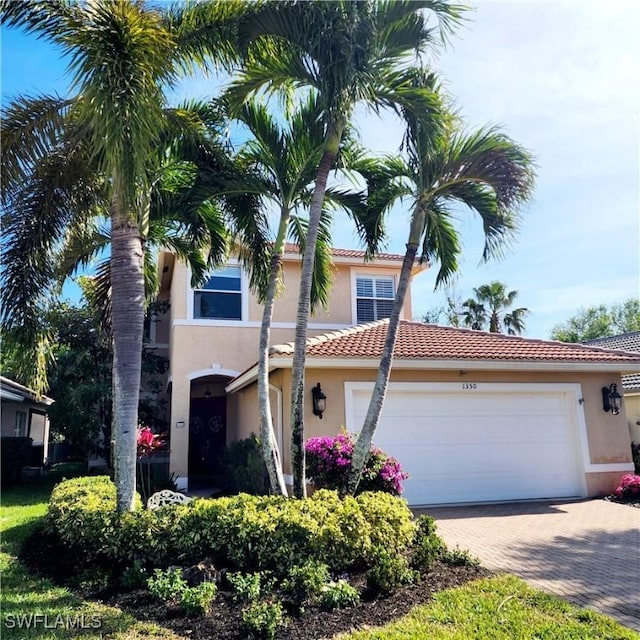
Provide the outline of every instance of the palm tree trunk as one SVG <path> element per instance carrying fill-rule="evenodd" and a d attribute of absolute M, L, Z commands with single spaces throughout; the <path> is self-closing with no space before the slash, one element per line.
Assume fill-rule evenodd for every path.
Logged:
<path fill-rule="evenodd" d="M 144 308 L 143 243 L 137 226 L 129 220 L 114 197 L 111 208 L 112 241 L 111 248 L 111 289 L 113 356 L 113 407 L 112 443 L 114 475 L 117 493 L 117 512 L 133 510 L 136 486 L 136 437 L 139 395 L 140 391 Z"/>
<path fill-rule="evenodd" d="M 302 265 L 296 322 L 294 350 L 292 365 L 291 404 L 291 459 L 293 479 L 293 494 L 297 499 L 306 497 L 305 457 L 304 444 L 304 375 L 306 342 L 315 254 L 321 216 L 329 173 L 335 163 L 342 135 L 343 127 L 337 127 L 327 134 L 323 156 L 318 167 L 309 215 L 309 221 Z"/>
<path fill-rule="evenodd" d="M 287 492 L 278 448 L 272 421 L 269 392 L 269 378 L 268 369 L 270 333 L 276 289 L 281 263 L 281 257 L 288 219 L 288 211 L 286 217 L 281 219 L 278 236 L 274 245 L 274 252 L 271 259 L 271 266 L 267 294 L 265 299 L 259 344 L 258 379 L 258 397 L 261 427 L 261 439 L 263 456 L 269 477 L 271 492 L 286 496 Z"/>
<path fill-rule="evenodd" d="M 409 242 L 407 243 L 392 312 L 390 318 L 377 376 L 367 413 L 361 430 L 354 445 L 353 455 L 345 490 L 348 495 L 353 495 L 356 490 L 369 454 L 378 424 L 388 386 L 400 319 L 412 270 L 417 252 L 419 234 L 417 229 L 422 229 L 422 221 L 424 216 L 419 204 L 412 222 Z"/>

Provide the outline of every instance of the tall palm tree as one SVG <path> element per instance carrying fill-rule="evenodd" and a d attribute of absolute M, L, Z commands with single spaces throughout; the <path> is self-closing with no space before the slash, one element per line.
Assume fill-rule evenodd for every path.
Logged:
<path fill-rule="evenodd" d="M 322 152 L 324 129 L 317 97 L 310 95 L 301 104 L 286 111 L 283 125 L 278 123 L 265 104 L 255 99 L 245 102 L 235 115 L 251 135 L 239 152 L 238 159 L 254 172 L 254 177 L 237 185 L 240 191 L 262 197 L 278 209 L 279 215 L 270 252 L 268 282 L 262 284 L 257 291 L 263 310 L 259 344 L 258 373 L 258 396 L 263 454 L 269 475 L 272 492 L 286 494 L 286 488 L 273 428 L 269 395 L 268 372 L 268 355 L 271 325 L 275 300 L 281 284 L 282 258 L 287 238 L 294 241 L 297 246 L 305 248 L 307 225 L 304 215 L 307 210 L 316 167 Z M 310 304 L 312 309 L 328 302 L 331 280 L 331 246 L 329 230 L 332 210 L 344 211 L 353 219 L 361 239 L 369 247 L 375 247 L 380 238 L 381 230 L 378 226 L 371 229 L 364 194 L 337 188 L 328 188 L 326 205 L 323 210 L 319 238 L 316 248 Z M 341 165 L 347 168 L 351 162 L 359 161 L 364 152 L 351 139 L 341 151 Z"/>
<path fill-rule="evenodd" d="M 264 90 L 272 92 L 283 89 L 288 92 L 301 87 L 311 88 L 317 95 L 323 109 L 324 139 L 321 158 L 317 166 L 309 214 L 308 231 L 303 259 L 297 313 L 291 389 L 291 449 L 294 496 L 306 496 L 304 440 L 304 365 L 314 257 L 329 174 L 335 164 L 346 127 L 350 123 L 355 105 L 362 102 L 377 110 L 411 102 L 428 111 L 431 107 L 431 93 L 407 85 L 401 72 L 414 55 L 433 45 L 435 29 L 427 27 L 427 9 L 438 19 L 440 35 L 447 35 L 460 20 L 463 7 L 440 0 L 351 1 L 337 0 L 333 2 L 266 2 L 239 31 L 240 42 L 251 43 L 249 61 L 241 78 L 232 85 L 232 93 L 240 103 L 248 93 Z"/>
<path fill-rule="evenodd" d="M 485 237 L 483 260 L 499 254 L 505 242 L 513 235 L 518 219 L 518 207 L 528 199 L 532 188 L 534 175 L 530 155 L 506 136 L 495 129 L 485 128 L 469 134 L 460 133 L 455 118 L 443 116 L 441 128 L 434 130 L 433 121 L 426 124 L 410 110 L 405 109 L 406 135 L 405 139 L 406 161 L 388 160 L 390 178 L 395 172 L 398 190 L 390 204 L 397 198 L 411 198 L 413 206 L 406 249 L 377 377 L 366 417 L 356 442 L 346 490 L 353 493 L 357 487 L 376 430 L 387 389 L 400 319 L 412 267 L 421 247 L 421 260 L 437 261 L 440 265 L 436 280 L 436 286 L 446 282 L 456 270 L 461 248 L 459 236 L 453 221 L 458 208 L 463 207 L 478 215 L 483 226 Z M 429 84 L 437 89 L 434 77 L 417 78 L 420 85 Z"/>
<path fill-rule="evenodd" d="M 109 271 L 111 319 L 114 352 L 113 371 L 114 466 L 118 511 L 133 509 L 135 491 L 136 433 L 145 302 L 144 261 L 148 245 L 154 238 L 150 211 L 163 200 L 154 201 L 159 170 L 167 150 L 161 137 L 171 119 L 164 110 L 163 86 L 173 79 L 177 45 L 173 34 L 163 26 L 161 12 L 138 0 L 78 3 L 60 1 L 26 2 L 9 0 L 2 5 L 2 23 L 20 27 L 60 46 L 69 56 L 76 94 L 70 98 L 19 99 L 3 124 L 3 179 L 2 192 L 6 240 L 3 298 L 3 326 L 27 342 L 42 337 L 37 326 L 38 305 L 50 291 L 60 247 L 66 238 L 79 239 L 96 215 L 108 211 L 110 246 Z M 165 240 L 193 259 L 197 274 L 205 272 L 207 263 L 190 244 L 195 239 L 211 241 L 210 263 L 227 240 L 216 236 L 213 209 L 208 203 L 200 209 L 201 220 L 172 227 L 167 223 Z M 44 370 L 45 350 L 38 348 L 36 363 Z M 184 114 L 173 112 L 174 124 Z"/>
<path fill-rule="evenodd" d="M 317 117 L 317 104 L 311 99 L 299 109 L 287 116 L 288 127 L 280 127 L 264 104 L 254 100 L 245 102 L 235 116 L 252 134 L 239 154 L 242 160 L 257 171 L 256 179 L 239 186 L 246 191 L 255 193 L 272 202 L 280 211 L 270 258 L 268 281 L 260 296 L 264 308 L 259 341 L 258 376 L 258 398 L 261 427 L 260 431 L 263 454 L 273 492 L 287 495 L 280 455 L 275 437 L 271 413 L 268 374 L 270 332 L 275 300 L 281 278 L 282 256 L 290 229 L 301 229 L 301 225 L 289 226 L 296 211 L 309 197 L 309 185 L 313 178 L 313 170 L 319 158 L 323 136 L 322 126 Z M 319 272 L 315 270 L 317 285 L 315 289 L 320 295 L 321 301 L 325 302 L 330 277 L 327 260 L 319 259 L 317 266 L 325 267 Z M 327 247 L 324 243 L 319 245 L 322 255 L 326 257 Z"/>
<path fill-rule="evenodd" d="M 507 292 L 505 283 L 494 281 L 474 289 L 475 299 L 470 298 L 462 305 L 470 312 L 480 311 L 476 316 L 475 322 L 470 322 L 471 318 L 466 311 L 463 317 L 464 323 L 474 329 L 482 329 L 486 326 L 487 314 L 489 322 L 489 332 L 496 333 L 506 332 L 511 335 L 521 334 L 525 328 L 524 316 L 529 313 L 528 309 L 523 307 L 506 312 L 513 304 L 518 295 L 516 290 Z"/>

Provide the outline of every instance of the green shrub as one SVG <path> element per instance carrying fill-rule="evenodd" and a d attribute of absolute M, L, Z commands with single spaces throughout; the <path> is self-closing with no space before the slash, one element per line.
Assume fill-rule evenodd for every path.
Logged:
<path fill-rule="evenodd" d="M 98 476 L 65 481 L 56 487 L 51 497 L 46 524 L 80 559 L 121 570 L 136 565 L 149 570 L 179 563 L 186 566 L 208 558 L 217 565 L 246 573 L 271 571 L 277 579 L 287 578 L 291 567 L 304 565 L 309 559 L 325 565 L 336 574 L 355 569 L 366 569 L 374 563 L 375 549 L 383 546 L 391 554 L 408 555 L 417 529 L 405 501 L 383 493 L 364 493 L 356 498 L 341 499 L 334 491 L 320 490 L 307 500 L 292 500 L 279 496 L 253 496 L 245 494 L 213 500 L 198 499 L 188 504 L 156 510 L 139 509 L 121 514 L 115 512 L 115 487 L 108 478 Z"/>
<path fill-rule="evenodd" d="M 182 592 L 180 599 L 180 605 L 185 612 L 187 616 L 192 617 L 202 615 L 208 611 L 214 599 L 216 598 L 218 589 L 215 583 L 211 582 L 205 582 L 193 587 L 186 587 Z"/>
<path fill-rule="evenodd" d="M 238 602 L 254 602 L 260 599 L 272 586 L 272 582 L 265 572 L 257 572 L 244 574 L 240 572 L 233 573 L 229 572 L 226 577 L 234 590 L 234 599 Z"/>
<path fill-rule="evenodd" d="M 321 588 L 320 601 L 320 605 L 323 609 L 328 610 L 347 608 L 354 606 L 359 602 L 359 594 L 356 588 L 352 586 L 344 579 L 340 579 L 336 581 L 331 581 L 325 584 Z"/>
<path fill-rule="evenodd" d="M 268 493 L 266 469 L 259 439 L 253 434 L 248 438 L 233 442 L 224 449 L 222 456 L 224 490 L 229 494 L 246 493 L 254 495 L 264 495 Z"/>
<path fill-rule="evenodd" d="M 33 439 L 26 437 L 22 437 L 4 436 L 0 439 L 1 473 L 2 486 L 7 486 L 20 482 L 22 473 L 22 468 L 27 465 L 31 451 Z"/>
<path fill-rule="evenodd" d="M 145 567 L 141 566 L 137 561 L 132 566 L 126 567 L 122 572 L 120 579 L 120 585 L 123 589 L 128 590 L 143 588 L 147 586 L 147 581 L 149 577 L 148 572 Z"/>
<path fill-rule="evenodd" d="M 293 602 L 300 605 L 308 600 L 315 600 L 321 593 L 324 585 L 330 581 L 330 575 L 327 565 L 315 560 L 311 560 L 302 565 L 294 567 L 290 570 L 288 577 L 282 582 L 282 589 Z"/>
<path fill-rule="evenodd" d="M 480 566 L 480 560 L 476 557 L 470 554 L 469 550 L 463 550 L 456 546 L 456 548 L 451 550 L 445 550 L 442 556 L 443 562 L 455 566 L 470 566 L 475 567 Z"/>
<path fill-rule="evenodd" d="M 397 589 L 400 585 L 413 582 L 414 578 L 414 573 L 410 568 L 405 557 L 401 555 L 394 554 L 387 549 L 379 547 L 375 553 L 375 563 L 366 574 L 367 586 L 376 593 L 389 593 Z"/>
<path fill-rule="evenodd" d="M 242 612 L 242 620 L 251 636 L 261 640 L 270 640 L 275 637 L 277 631 L 284 623 L 284 611 L 282 605 L 277 602 L 261 602 L 252 604 Z"/>
<path fill-rule="evenodd" d="M 178 568 L 172 568 L 167 570 L 156 569 L 152 577 L 148 578 L 147 583 L 148 588 L 151 594 L 167 603 L 180 601 L 184 592 L 188 587 L 187 583 L 182 577 L 182 571 Z"/>
<path fill-rule="evenodd" d="M 105 553 L 112 542 L 117 530 L 116 499 L 115 486 L 107 476 L 91 476 L 71 479 L 61 482 L 53 489 L 48 506 L 46 521 L 48 529 L 57 533 L 62 542 L 81 551 L 81 558 L 85 564 Z"/>
<path fill-rule="evenodd" d="M 446 547 L 443 541 L 436 533 L 436 522 L 433 517 L 426 515 L 421 515 L 416 519 L 417 531 L 411 555 L 411 566 L 418 570 L 425 571 L 430 569 L 436 559 L 440 558 L 446 552 Z"/>

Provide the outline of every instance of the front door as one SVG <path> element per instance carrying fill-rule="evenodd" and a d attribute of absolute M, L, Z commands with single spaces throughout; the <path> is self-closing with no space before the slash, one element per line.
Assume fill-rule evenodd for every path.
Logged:
<path fill-rule="evenodd" d="M 226 444 L 226 397 L 198 398 L 191 398 L 189 430 L 189 476 L 214 476 L 220 472 L 219 463 L 219 458 Z"/>

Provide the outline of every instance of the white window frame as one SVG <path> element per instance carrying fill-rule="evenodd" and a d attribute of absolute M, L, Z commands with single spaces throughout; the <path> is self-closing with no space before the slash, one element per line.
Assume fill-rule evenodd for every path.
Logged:
<path fill-rule="evenodd" d="M 240 269 L 240 290 L 239 294 L 241 297 L 241 319 L 235 319 L 194 318 L 194 297 L 196 292 L 201 291 L 210 291 L 203 289 L 195 289 L 190 285 L 191 277 L 191 271 L 188 272 L 189 282 L 187 289 L 187 317 L 189 322 L 217 326 L 236 326 L 247 323 L 249 315 L 249 286 L 247 274 L 238 261 L 229 261 L 220 268 L 237 267 Z"/>
<path fill-rule="evenodd" d="M 358 321 L 357 304 L 358 299 L 357 288 L 357 283 L 358 279 L 371 279 L 374 283 L 374 293 L 375 291 L 375 280 L 391 280 L 393 287 L 393 292 L 394 298 L 369 298 L 375 300 L 388 300 L 393 301 L 397 292 L 397 276 L 389 273 L 363 273 L 362 271 L 352 270 L 351 275 L 351 280 L 352 294 L 351 298 L 352 308 L 352 316 L 354 324 L 363 324 L 366 322 L 371 322 L 376 320 L 364 321 Z M 401 320 L 403 316 L 403 313 L 401 313 Z"/>

